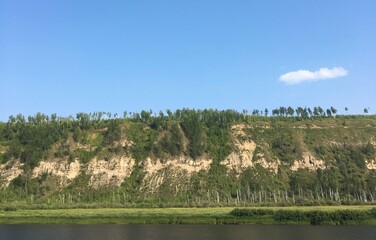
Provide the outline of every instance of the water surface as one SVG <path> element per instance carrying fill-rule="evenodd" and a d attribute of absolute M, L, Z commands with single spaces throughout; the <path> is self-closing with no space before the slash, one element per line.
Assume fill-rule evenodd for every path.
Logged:
<path fill-rule="evenodd" d="M 0 239 L 3 240 L 62 240 L 180 240 L 189 240 L 193 239 L 198 240 L 274 240 L 318 240 L 366 240 L 375 239 L 376 233 L 376 226 L 304 226 L 282 225 L 111 225 L 107 224 L 75 225 L 24 224 L 18 224 L 10 225 L 2 224 L 0 227 Z"/>

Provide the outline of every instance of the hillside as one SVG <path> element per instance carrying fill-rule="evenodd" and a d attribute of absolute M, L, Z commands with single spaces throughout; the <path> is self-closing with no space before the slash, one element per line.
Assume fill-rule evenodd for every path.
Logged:
<path fill-rule="evenodd" d="M 104 206 L 208 206 L 272 204 L 277 205 L 375 203 L 376 193 L 376 116 L 336 116 L 334 112 L 316 114 L 303 109 L 291 114 L 272 111 L 274 116 L 260 115 L 257 111 L 251 115 L 234 111 L 200 110 L 183 109 L 172 112 L 155 114 L 146 111 L 131 114 L 125 113 L 123 118 L 102 113 L 86 114 L 80 113 L 74 118 L 62 118 L 40 114 L 25 119 L 22 115 L 11 117 L 7 123 L 0 123 L 0 203 L 27 204 L 42 204 L 48 206 L 57 206 L 94 204 Z"/>

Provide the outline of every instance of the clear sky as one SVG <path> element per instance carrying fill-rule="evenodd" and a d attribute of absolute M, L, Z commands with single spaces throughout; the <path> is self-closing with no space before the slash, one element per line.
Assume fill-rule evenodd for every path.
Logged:
<path fill-rule="evenodd" d="M 9 115 L 23 114 L 27 116 L 39 112 L 47 114 L 56 113 L 61 116 L 74 115 L 79 112 L 103 111 L 122 114 L 125 109 L 129 112 L 151 109 L 155 111 L 182 108 L 250 109 L 270 109 L 281 106 L 336 107 L 342 114 L 347 106 L 352 113 L 362 113 L 365 107 L 370 107 L 369 113 L 376 113 L 376 1 L 370 0 L 196 0 L 121 0 L 117 1 L 77 0 L 0 0 L 0 121 L 6 121 Z"/>

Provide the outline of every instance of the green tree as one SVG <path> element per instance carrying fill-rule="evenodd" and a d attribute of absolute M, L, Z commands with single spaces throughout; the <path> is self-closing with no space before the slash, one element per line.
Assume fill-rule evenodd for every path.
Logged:
<path fill-rule="evenodd" d="M 146 123 L 148 123 L 150 119 L 151 115 L 151 113 L 147 111 L 141 111 L 141 120 Z"/>
<path fill-rule="evenodd" d="M 199 119 L 199 114 L 194 111 L 185 111 L 185 113 L 182 119 L 181 124 L 184 132 L 186 136 L 189 140 L 189 155 L 194 159 L 195 159 L 200 156 L 204 153 L 206 149 L 205 138 L 205 134 L 203 126 Z"/>
<path fill-rule="evenodd" d="M 336 110 L 332 105 L 330 109 L 332 113 L 334 116 L 337 112 L 337 108 Z"/>
<path fill-rule="evenodd" d="M 290 115 L 292 117 L 294 114 L 294 110 L 290 105 L 287 109 L 287 115 Z"/>
<path fill-rule="evenodd" d="M 280 107 L 279 110 L 279 112 L 281 116 L 285 116 L 287 112 L 287 109 L 284 107 Z"/>
<path fill-rule="evenodd" d="M 324 116 L 325 115 L 325 111 L 319 106 L 318 108 L 318 112 L 320 116 Z"/>
<path fill-rule="evenodd" d="M 313 114 L 316 118 L 317 117 L 320 115 L 318 107 L 314 107 Z"/>
<path fill-rule="evenodd" d="M 327 109 L 326 112 L 328 117 L 331 117 L 332 113 L 330 109 Z"/>
<path fill-rule="evenodd" d="M 109 123 L 109 125 L 105 133 L 104 134 L 104 138 L 103 143 L 107 145 L 110 145 L 116 141 L 120 141 L 121 137 L 121 129 L 117 121 L 115 120 L 110 120 Z"/>
<path fill-rule="evenodd" d="M 254 109 L 252 112 L 252 115 L 257 116 L 261 113 L 260 112 L 258 109 Z"/>

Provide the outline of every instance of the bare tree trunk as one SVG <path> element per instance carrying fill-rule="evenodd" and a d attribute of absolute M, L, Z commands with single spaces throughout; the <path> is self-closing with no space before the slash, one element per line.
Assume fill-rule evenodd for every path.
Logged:
<path fill-rule="evenodd" d="M 261 189 L 259 192 L 259 201 L 261 204 L 262 200 Z"/>
<path fill-rule="evenodd" d="M 374 199 L 373 195 L 371 191 L 369 191 L 370 196 L 372 204 L 373 202 L 374 204 Z"/>
<path fill-rule="evenodd" d="M 288 200 L 288 196 L 287 189 L 285 189 L 285 197 L 286 203 Z"/>
<path fill-rule="evenodd" d="M 277 203 L 277 197 L 274 190 L 273 189 L 273 194 L 274 202 Z"/>
<path fill-rule="evenodd" d="M 331 188 L 329 188 L 329 195 L 331 200 L 333 200 L 333 193 Z"/>
<path fill-rule="evenodd" d="M 338 189 L 337 187 L 335 195 L 335 199 L 336 201 L 340 201 L 340 197 L 339 194 Z"/>

